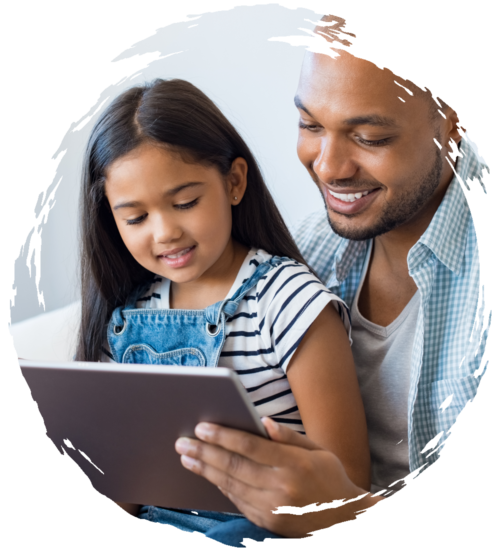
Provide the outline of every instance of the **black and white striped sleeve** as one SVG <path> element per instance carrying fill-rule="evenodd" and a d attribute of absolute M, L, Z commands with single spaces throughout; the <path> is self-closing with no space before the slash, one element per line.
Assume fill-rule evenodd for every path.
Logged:
<path fill-rule="evenodd" d="M 294 261 L 288 261 L 270 271 L 265 281 L 259 283 L 257 292 L 258 310 L 263 313 L 259 316 L 259 330 L 266 347 L 272 348 L 276 356 L 279 367 L 286 372 L 287 367 L 294 353 L 311 325 L 328 303 L 333 301 L 343 321 L 347 332 L 350 337 L 350 321 L 347 308 L 343 302 L 320 282 L 317 277 L 312 274 L 307 267 Z"/>

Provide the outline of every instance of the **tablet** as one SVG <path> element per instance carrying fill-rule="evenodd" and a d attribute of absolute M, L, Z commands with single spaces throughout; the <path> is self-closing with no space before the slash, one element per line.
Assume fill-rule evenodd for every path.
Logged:
<path fill-rule="evenodd" d="M 72 458 L 88 476 L 96 490 L 115 501 L 172 508 L 238 512 L 235 506 L 213 484 L 184 468 L 173 446 L 179 436 L 194 437 L 195 424 L 205 421 L 239 429 L 266 437 L 266 432 L 254 407 L 235 373 L 227 368 L 203 368 L 81 362 L 54 363 L 20 360 L 21 369 L 44 420 L 48 435 L 59 450 Z"/>

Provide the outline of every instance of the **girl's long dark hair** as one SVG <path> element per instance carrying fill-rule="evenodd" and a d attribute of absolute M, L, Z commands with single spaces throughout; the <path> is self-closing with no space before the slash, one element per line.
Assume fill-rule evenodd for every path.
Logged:
<path fill-rule="evenodd" d="M 234 158 L 243 157 L 248 165 L 247 188 L 241 203 L 232 209 L 232 237 L 243 245 L 264 249 L 270 254 L 289 257 L 305 263 L 284 222 L 266 186 L 256 161 L 242 138 L 213 102 L 202 92 L 189 82 L 176 80 L 157 80 L 144 86 L 129 89 L 114 100 L 100 117 L 91 134 L 85 154 L 80 202 L 81 232 L 81 275 L 82 309 L 76 359 L 84 361 L 99 361 L 105 336 L 106 325 L 114 308 L 124 303 L 129 295 L 138 285 L 146 283 L 155 276 L 136 262 L 123 243 L 104 193 L 106 170 L 114 161 L 145 143 L 159 144 L 180 153 L 186 161 L 216 166 L 222 175 L 228 175 Z"/>

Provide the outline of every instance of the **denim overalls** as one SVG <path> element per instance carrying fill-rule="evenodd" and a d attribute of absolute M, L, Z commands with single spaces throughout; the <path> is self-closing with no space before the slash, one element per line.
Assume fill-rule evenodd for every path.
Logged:
<path fill-rule="evenodd" d="M 274 257 L 259 265 L 252 276 L 241 285 L 230 299 L 220 301 L 203 310 L 184 310 L 135 308 L 136 301 L 150 286 L 142 287 L 132 294 L 126 305 L 115 309 L 112 314 L 107 331 L 109 347 L 114 360 L 121 363 L 158 364 L 184 366 L 217 366 L 226 335 L 226 318 L 234 315 L 240 302 L 245 296 L 269 270 L 287 260 L 288 258 Z M 181 510 L 174 510 L 146 505 L 139 510 L 139 518 L 174 526 L 189 532 L 196 531 L 204 533 L 210 538 L 239 547 L 243 537 L 251 537 L 259 541 L 269 538 L 279 538 L 280 536 L 260 528 L 241 515 L 226 513 L 201 511 Z"/>
<path fill-rule="evenodd" d="M 243 282 L 231 298 L 220 301 L 202 310 L 150 309 L 136 307 L 136 301 L 147 288 L 142 287 L 132 294 L 125 306 L 120 306 L 113 311 L 107 330 L 109 348 L 114 360 L 119 363 L 156 364 L 179 366 L 199 366 L 216 367 L 226 336 L 226 319 L 235 313 L 241 301 L 245 296 L 270 269 L 290 259 L 275 256 L 268 261 L 261 263 L 250 278 Z"/>

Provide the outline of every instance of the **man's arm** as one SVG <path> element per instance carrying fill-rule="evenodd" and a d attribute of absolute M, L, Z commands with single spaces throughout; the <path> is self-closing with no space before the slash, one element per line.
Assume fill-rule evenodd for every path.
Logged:
<path fill-rule="evenodd" d="M 243 432 L 206 423 L 200 423 L 194 431 L 200 440 L 180 438 L 175 445 L 184 466 L 215 484 L 238 508 L 247 518 L 259 526 L 286 537 L 302 537 L 313 531 L 356 518 L 356 512 L 368 508 L 381 500 L 352 483 L 339 460 L 334 454 L 319 447 L 306 437 L 276 423 L 267 417 L 263 421 L 271 440 Z M 273 514 L 273 510 L 280 506 L 292 506 L 301 507 L 314 503 L 326 503 L 343 499 L 350 500 L 360 498 L 340 507 L 301 515 Z"/>

